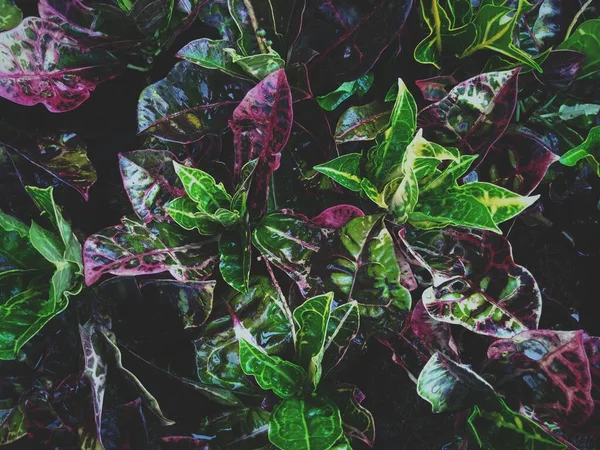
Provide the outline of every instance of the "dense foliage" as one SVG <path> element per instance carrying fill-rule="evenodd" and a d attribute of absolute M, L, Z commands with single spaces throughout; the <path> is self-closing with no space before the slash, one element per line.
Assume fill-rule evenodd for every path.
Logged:
<path fill-rule="evenodd" d="M 372 346 L 388 346 L 404 383 L 382 387 L 391 397 L 410 388 L 438 414 L 456 421 L 444 449 L 560 449 L 584 447 L 600 434 L 600 338 L 580 323 L 576 306 L 535 280 L 541 274 L 515 260 L 509 238 L 514 227 L 540 233 L 554 226 L 544 210 L 569 207 L 582 191 L 590 200 L 580 210 L 598 234 L 600 151 L 600 5 L 592 0 L 193 0 L 42 0 L 31 2 L 0 0 L 0 97 L 8 112 L 0 120 L 0 444 L 8 448 L 311 450 L 377 448 L 424 448 L 397 437 L 395 442 L 375 441 L 376 422 L 384 413 L 370 409 L 353 372 L 372 374 L 363 357 Z M 69 125 L 104 113 L 91 109 L 101 90 L 120 80 L 137 90 L 137 128 L 125 125 L 135 138 L 127 141 L 110 126 L 85 125 L 125 144 L 124 153 L 107 147 L 95 155 Z M 104 101 L 112 115 L 136 107 L 113 95 Z M 48 130 L 53 112 L 70 119 Z M 122 184 L 107 183 L 118 169 Z"/>

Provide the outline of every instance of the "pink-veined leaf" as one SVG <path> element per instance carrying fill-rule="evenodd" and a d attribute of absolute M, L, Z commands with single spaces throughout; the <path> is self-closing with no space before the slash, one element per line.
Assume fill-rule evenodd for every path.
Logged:
<path fill-rule="evenodd" d="M 592 385 L 589 362 L 583 343 L 584 335 L 582 331 L 529 330 L 512 337 L 494 342 L 488 349 L 488 358 L 498 362 L 504 369 L 503 377 L 499 379 L 498 387 L 517 384 L 529 394 L 521 397 L 521 402 L 531 405 L 535 414 L 540 418 L 556 421 L 560 424 L 577 425 L 586 421 L 593 412 L 594 404 L 591 394 Z"/>
<path fill-rule="evenodd" d="M 117 76 L 123 68 L 117 58 L 102 50 L 81 50 L 77 42 L 68 36 L 54 23 L 35 17 L 28 17 L 17 27 L 0 35 L 0 96 L 21 105 L 32 106 L 41 103 L 51 112 L 63 112 L 72 110 L 88 99 L 97 84 Z"/>
<path fill-rule="evenodd" d="M 412 312 L 410 320 L 410 326 L 412 331 L 421 341 L 424 346 L 433 353 L 438 351 L 451 358 L 460 361 L 459 351 L 451 332 L 451 328 L 449 324 L 435 319 L 428 314 L 421 299 L 415 306 Z"/>
<path fill-rule="evenodd" d="M 365 215 L 362 210 L 352 205 L 344 204 L 330 207 L 321 212 L 319 215 L 311 219 L 311 222 L 318 227 L 332 229 L 339 229 L 351 220 L 357 217 L 362 217 Z"/>

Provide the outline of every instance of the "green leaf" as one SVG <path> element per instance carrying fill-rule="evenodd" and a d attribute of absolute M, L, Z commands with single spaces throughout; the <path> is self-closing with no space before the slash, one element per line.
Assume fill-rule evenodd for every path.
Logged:
<path fill-rule="evenodd" d="M 244 72 L 233 60 L 231 54 L 225 51 L 227 49 L 234 49 L 232 42 L 225 40 L 213 40 L 206 38 L 202 38 L 190 42 L 177 52 L 176 56 L 186 60 L 207 69 L 218 70 L 233 76 L 246 77 Z"/>
<path fill-rule="evenodd" d="M 425 199 L 416 207 L 414 212 L 409 217 L 408 222 L 414 226 L 426 230 L 430 229 L 443 228 L 449 226 L 459 226 L 493 231 L 498 233 L 502 233 L 494 221 L 487 207 L 473 196 L 463 193 L 450 192 L 441 197 L 429 197 Z"/>
<path fill-rule="evenodd" d="M 254 376 L 259 386 L 265 390 L 272 390 L 279 398 L 287 399 L 301 394 L 307 381 L 307 373 L 299 366 L 276 356 L 269 356 L 266 351 L 256 344 L 251 336 L 246 331 L 247 337 L 238 334 L 240 366 L 245 374 Z M 236 334 L 240 332 L 236 327 Z"/>
<path fill-rule="evenodd" d="M 325 163 L 314 166 L 314 170 L 328 176 L 344 187 L 352 191 L 357 192 L 361 192 L 361 184 L 362 178 L 360 175 L 360 163 L 362 156 L 360 153 L 351 153 L 339 157 Z"/>
<path fill-rule="evenodd" d="M 361 190 L 363 194 L 375 203 L 382 208 L 387 208 L 387 204 L 384 196 L 382 192 L 380 192 L 372 182 L 366 178 L 361 179 Z"/>
<path fill-rule="evenodd" d="M 83 272 L 82 252 L 82 248 L 80 243 L 74 234 L 71 225 L 66 221 L 62 215 L 60 207 L 56 203 L 53 196 L 53 187 L 43 189 L 31 186 L 26 186 L 26 191 L 30 194 L 41 211 L 46 214 L 59 233 L 64 247 L 64 252 L 63 257 L 66 261 L 74 263 L 78 266 L 80 274 Z"/>
<path fill-rule="evenodd" d="M 559 118 L 564 121 L 568 121 L 576 118 L 584 116 L 589 116 L 592 120 L 600 111 L 600 105 L 596 104 L 582 104 L 568 105 L 564 104 L 559 107 L 558 114 L 557 112 Z"/>
<path fill-rule="evenodd" d="M 18 440 L 27 435 L 27 426 L 25 410 L 25 400 L 22 400 L 15 406 L 7 410 L 0 410 L 0 446 L 8 445 Z"/>
<path fill-rule="evenodd" d="M 263 53 L 267 53 L 270 49 L 265 43 L 263 39 L 276 41 L 279 36 L 280 36 L 276 27 L 275 12 L 272 4 L 270 0 L 255 1 L 251 3 L 246 0 L 227 0 L 230 15 L 234 20 L 240 32 L 240 37 L 237 41 L 238 46 L 242 54 L 247 55 L 251 55 Z M 258 36 L 257 30 L 264 30 L 264 37 Z M 248 5 L 251 5 L 252 10 L 248 10 Z"/>
<path fill-rule="evenodd" d="M 360 323 L 359 305 L 355 300 L 351 302 L 341 305 L 331 311 L 324 344 L 324 355 L 322 359 L 323 374 L 326 375 L 338 365 L 343 359 L 352 341 L 359 331 Z"/>
<path fill-rule="evenodd" d="M 333 298 L 333 293 L 326 294 L 317 296 L 307 300 L 301 305 L 294 310 L 293 317 L 297 325 L 296 332 L 296 355 L 299 365 L 305 368 L 314 387 L 316 389 L 320 380 L 322 372 L 322 362 L 325 349 L 324 345 L 330 318 L 331 309 Z"/>
<path fill-rule="evenodd" d="M 36 222 L 32 221 L 29 233 L 30 241 L 34 248 L 48 261 L 56 265 L 64 264 L 63 254 L 65 249 L 63 244 L 55 234 L 39 226 Z"/>
<path fill-rule="evenodd" d="M 381 187 L 389 180 L 388 177 L 390 170 L 401 162 L 406 148 L 413 138 L 416 128 L 417 106 L 413 96 L 408 90 L 402 79 L 398 78 L 398 90 L 395 103 L 390 118 L 390 127 L 385 133 L 385 137 L 384 141 L 369 151 L 368 156 L 367 170 L 371 180 Z"/>
<path fill-rule="evenodd" d="M 419 196 L 419 189 L 418 182 L 414 170 L 409 169 L 408 173 L 402 178 L 399 184 L 393 181 L 386 186 L 386 191 L 392 191 L 393 187 L 398 186 L 388 200 L 389 207 L 388 211 L 391 215 L 396 223 L 401 224 L 405 223 L 410 215 L 414 210 L 418 202 Z"/>
<path fill-rule="evenodd" d="M 246 73 L 258 80 L 261 80 L 270 74 L 284 67 L 285 66 L 285 62 L 278 53 L 272 50 L 269 53 L 246 56 L 239 56 L 235 50 L 230 48 L 224 51 L 229 54 L 233 62 L 239 66 Z"/>
<path fill-rule="evenodd" d="M 21 10 L 15 5 L 14 0 L 0 0 L 0 32 L 4 31 L 9 30 L 19 25 L 23 18 L 23 14 Z"/>
<path fill-rule="evenodd" d="M 560 161 L 563 165 L 570 166 L 574 166 L 583 159 L 586 159 L 600 178 L 600 167 L 599 163 L 600 157 L 600 126 L 597 126 L 592 128 L 584 142 L 562 155 Z"/>
<path fill-rule="evenodd" d="M 185 190 L 188 195 L 197 205 L 198 211 L 210 214 L 214 213 L 221 208 L 228 208 L 232 199 L 225 189 L 222 183 L 217 184 L 214 178 L 209 174 L 201 170 L 187 167 L 173 161 L 176 172 L 183 184 Z"/>
<path fill-rule="evenodd" d="M 480 448 L 487 450 L 503 450 L 508 448 L 516 450 L 539 450 L 564 449 L 568 447 L 551 435 L 544 429 L 524 415 L 510 409 L 501 398 L 496 396 L 496 400 L 481 407 L 475 406 L 467 421 L 471 432 L 475 438 Z"/>
<path fill-rule="evenodd" d="M 25 270 L 40 269 L 51 269 L 52 266 L 31 246 L 29 238 L 29 227 L 17 219 L 0 211 L 0 275 L 5 271 L 17 269 Z"/>
<path fill-rule="evenodd" d="M 197 229 L 200 234 L 207 235 L 215 235 L 223 231 L 223 225 L 218 219 L 215 214 L 210 214 L 198 211 L 197 204 L 190 197 L 180 197 L 171 201 L 165 205 L 165 210 L 169 215 L 178 225 L 187 230 Z"/>
<path fill-rule="evenodd" d="M 600 74 L 600 19 L 596 19 L 588 20 L 582 23 L 575 31 L 572 35 L 558 46 L 559 49 L 567 49 L 577 51 L 586 55 L 581 69 L 577 76 L 577 79 L 596 79 Z"/>
<path fill-rule="evenodd" d="M 390 118 L 390 111 L 378 102 L 375 101 L 362 106 L 354 106 L 345 111 L 339 118 L 334 135 L 336 143 L 340 144 L 349 142 L 373 140 L 388 127 Z"/>
<path fill-rule="evenodd" d="M 495 394 L 492 386 L 469 367 L 455 362 L 437 351 L 429 360 L 423 368 L 417 382 L 417 394 L 431 404 L 433 413 L 438 413 L 450 411 L 458 411 L 469 408 Z"/>
<path fill-rule="evenodd" d="M 340 412 L 338 407 L 328 399 L 320 397 L 313 397 L 306 399 L 288 399 L 278 404 L 272 412 L 269 428 L 269 440 L 281 450 L 328 450 L 342 437 L 343 431 Z"/>
<path fill-rule="evenodd" d="M 479 8 L 473 21 L 473 27 L 469 29 L 469 34 L 472 41 L 471 45 L 462 52 L 461 58 L 467 57 L 480 50 L 493 50 L 518 62 L 535 69 L 539 72 L 542 72 L 540 65 L 526 53 L 514 45 L 512 41 L 514 29 L 516 24 L 524 10 L 530 6 L 525 0 L 518 0 L 517 9 L 503 5 L 485 4 Z"/>
<path fill-rule="evenodd" d="M 219 269 L 224 280 L 232 287 L 238 291 L 243 293 L 247 292 L 250 274 L 251 258 L 251 254 L 249 230 L 243 229 L 226 232 L 221 235 L 219 242 L 219 250 L 220 258 Z"/>
<path fill-rule="evenodd" d="M 247 162 L 242 168 L 241 173 L 241 181 L 237 187 L 231 202 L 231 210 L 237 212 L 243 217 L 247 212 L 247 199 L 251 184 L 259 159 L 257 158 Z"/>
<path fill-rule="evenodd" d="M 368 92 L 372 85 L 374 80 L 374 75 L 371 73 L 367 73 L 356 80 L 342 83 L 337 89 L 325 95 L 319 96 L 317 98 L 317 102 L 321 108 L 327 111 L 333 111 L 342 103 L 356 93 L 360 96 L 364 95 Z"/>
<path fill-rule="evenodd" d="M 443 195 L 450 188 L 456 184 L 457 180 L 461 177 L 468 171 L 472 164 L 480 155 L 461 155 L 459 161 L 452 161 L 448 167 L 442 171 L 438 171 L 437 175 L 421 189 L 421 196 L 434 195 Z"/>
<path fill-rule="evenodd" d="M 344 432 L 346 436 L 361 440 L 370 447 L 374 447 L 375 435 L 375 422 L 371 412 L 361 405 L 365 397 L 363 393 L 353 385 L 347 384 L 341 384 L 332 391 L 327 392 L 329 397 L 339 408 L 341 412 Z"/>
<path fill-rule="evenodd" d="M 502 187 L 486 182 L 471 182 L 458 187 L 454 191 L 460 193 L 464 193 L 473 196 L 488 208 L 494 222 L 498 224 L 514 217 L 530 206 L 539 199 L 539 195 L 528 197 L 522 196 Z"/>

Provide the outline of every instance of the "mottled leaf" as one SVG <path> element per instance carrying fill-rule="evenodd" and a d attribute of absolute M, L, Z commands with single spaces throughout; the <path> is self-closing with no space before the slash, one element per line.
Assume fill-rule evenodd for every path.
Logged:
<path fill-rule="evenodd" d="M 4 32 L 1 37 L 2 47 L 0 51 L 0 96 L 22 105 L 31 106 L 41 103 L 51 112 L 63 112 L 72 110 L 88 99 L 97 84 L 117 76 L 123 67 L 114 56 L 101 50 L 82 51 L 76 41 L 69 37 L 56 25 L 48 21 L 35 17 L 28 17 L 17 27 L 12 30 Z"/>
<path fill-rule="evenodd" d="M 453 76 L 442 76 L 444 75 L 415 81 L 415 83 L 426 101 L 434 102 L 438 102 L 448 95 L 450 88 L 454 87 L 458 82 Z"/>
<path fill-rule="evenodd" d="M 185 143 L 197 141 L 207 133 L 219 133 L 225 128 L 233 110 L 240 102 L 250 86 L 248 82 L 205 69 L 187 61 L 182 61 L 175 65 L 167 77 L 145 88 L 140 95 L 138 106 L 138 133 L 149 133 L 163 140 Z"/>
<path fill-rule="evenodd" d="M 151 223 L 146 225 L 124 218 L 121 224 L 107 228 L 89 237 L 84 244 L 83 250 L 85 269 L 85 281 L 88 286 L 96 282 L 105 273 L 122 276 L 154 274 L 168 271 L 174 278 L 181 281 L 190 280 L 201 281 L 211 274 L 216 263 L 216 252 L 210 248 L 211 241 L 201 241 L 196 234 L 186 233 L 177 226 L 169 223 Z"/>
<path fill-rule="evenodd" d="M 411 331 L 420 339 L 421 344 L 427 348 L 432 353 L 439 351 L 444 355 L 460 361 L 459 354 L 457 345 L 453 337 L 450 324 L 434 319 L 426 310 L 422 300 L 419 300 L 412 311 L 410 322 Z"/>
<path fill-rule="evenodd" d="M 464 152 L 470 154 L 479 154 L 482 159 L 489 149 L 504 132 L 510 121 L 516 104 L 518 69 L 509 71 L 495 72 L 479 75 L 461 83 L 454 87 L 446 97 L 438 102 L 428 106 L 419 113 L 418 120 L 418 126 L 424 128 L 424 136 L 428 139 L 444 146 L 456 146 Z"/>
<path fill-rule="evenodd" d="M 335 132 L 335 140 L 338 144 L 357 141 L 365 141 L 374 140 L 378 134 L 384 131 L 388 126 L 390 119 L 390 111 L 383 105 L 375 101 L 362 106 L 354 106 L 345 111 L 340 117 L 337 124 Z"/>
<path fill-rule="evenodd" d="M 421 372 L 417 382 L 417 393 L 424 399 L 432 405 L 432 412 L 437 413 L 449 411 L 459 411 L 471 407 L 484 401 L 488 397 L 496 395 L 490 384 L 472 370 L 470 366 L 457 363 L 437 351 L 428 361 Z"/>
<path fill-rule="evenodd" d="M 360 167 L 362 155 L 359 153 L 350 153 L 339 157 L 325 163 L 314 166 L 314 170 L 329 177 L 344 187 L 352 191 L 357 192 L 361 192 L 361 186 L 362 178 L 360 174 Z"/>
<path fill-rule="evenodd" d="M 273 411 L 269 425 L 269 441 L 282 450 L 326 450 L 331 448 L 341 437 L 343 433 L 342 422 L 339 409 L 334 403 L 324 397 L 311 397 L 307 399 L 288 399 L 278 404 Z"/>
<path fill-rule="evenodd" d="M 318 227 L 322 228 L 339 229 L 351 220 L 357 217 L 363 217 L 364 213 L 362 210 L 352 205 L 343 204 L 330 207 L 321 212 L 319 215 L 311 219 L 311 222 Z"/>
<path fill-rule="evenodd" d="M 17 26 L 21 22 L 23 15 L 22 11 L 15 5 L 14 0 L 0 0 L 0 32 L 4 31 L 9 30 Z"/>
<path fill-rule="evenodd" d="M 312 259 L 320 249 L 321 241 L 323 237 L 322 230 L 314 225 L 307 219 L 301 216 L 297 216 L 280 213 L 273 213 L 264 217 L 254 230 L 252 236 L 252 242 L 267 260 L 283 271 L 295 281 L 303 294 L 307 294 L 309 287 L 308 276 L 311 269 Z"/>
<path fill-rule="evenodd" d="M 594 404 L 591 394 L 592 383 L 588 358 L 583 343 L 583 331 L 530 330 L 518 334 L 510 339 L 505 339 L 494 342 L 488 349 L 488 358 L 499 362 L 504 373 L 499 380 L 498 387 L 517 382 L 521 390 L 527 391 L 527 395 L 521 398 L 522 402 L 530 405 L 539 417 L 565 424 L 577 425 L 586 421 L 593 412 Z"/>
<path fill-rule="evenodd" d="M 247 77 L 243 70 L 234 62 L 231 56 L 225 49 L 234 49 L 233 45 L 230 41 L 224 40 L 213 40 L 206 38 L 202 38 L 190 42 L 177 52 L 176 56 L 191 62 L 203 68 L 219 70 L 229 75 L 246 78 Z"/>

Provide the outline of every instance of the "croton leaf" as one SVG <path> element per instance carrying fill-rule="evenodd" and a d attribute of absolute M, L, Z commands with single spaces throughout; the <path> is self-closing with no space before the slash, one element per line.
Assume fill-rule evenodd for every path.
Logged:
<path fill-rule="evenodd" d="M 226 209 L 222 208 L 218 209 L 214 214 L 199 211 L 196 203 L 190 198 L 186 196 L 174 199 L 165 205 L 165 210 L 168 214 L 178 225 L 187 230 L 191 230 L 196 229 L 200 234 L 209 236 L 214 235 L 218 235 L 223 229 L 223 224 L 217 215 L 224 213 L 224 217 L 228 220 L 233 218 L 234 213 Z"/>
<path fill-rule="evenodd" d="M 417 391 L 420 396 L 432 405 L 432 412 L 437 413 L 449 411 L 456 411 L 471 407 L 483 401 L 488 397 L 495 395 L 493 387 L 467 365 L 456 363 L 440 352 L 436 352 L 425 365 L 419 376 L 417 384 Z"/>
<path fill-rule="evenodd" d="M 558 46 L 559 49 L 567 49 L 580 52 L 586 56 L 577 78 L 583 80 L 585 79 L 590 80 L 598 77 L 600 73 L 600 19 L 596 19 L 588 20 L 582 23 L 571 36 Z"/>
<path fill-rule="evenodd" d="M 213 300 L 216 281 L 179 281 L 164 279 L 153 279 L 151 280 L 140 280 L 139 284 L 141 290 L 144 295 L 154 295 L 157 297 L 168 300 L 175 309 L 182 320 L 185 329 L 192 328 L 197 328 L 204 324 L 212 312 L 213 306 Z"/>
<path fill-rule="evenodd" d="M 123 67 L 113 55 L 102 50 L 94 50 L 82 51 L 76 41 L 67 36 L 60 28 L 51 22 L 35 17 L 28 17 L 22 21 L 18 27 L 1 34 L 2 50 L 0 54 L 0 96 L 22 105 L 31 106 L 41 103 L 51 112 L 63 112 L 72 110 L 88 99 L 97 84 L 117 76 Z"/>
<path fill-rule="evenodd" d="M 282 450 L 328 450 L 341 438 L 343 433 L 342 422 L 339 408 L 331 401 L 323 397 L 312 397 L 305 399 L 288 399 L 278 404 L 273 411 L 269 425 L 269 441 Z"/>
<path fill-rule="evenodd" d="M 534 72 L 534 77 L 543 84 L 561 89 L 569 87 L 581 70 L 582 65 L 586 58 L 585 55 L 577 51 L 560 49 L 551 51 L 545 60 L 542 65 L 543 73 Z"/>
<path fill-rule="evenodd" d="M 315 389 L 316 389 L 322 374 L 322 362 L 325 349 L 325 340 L 328 333 L 332 303 L 333 299 L 333 293 L 328 293 L 310 298 L 294 310 L 293 317 L 296 324 L 296 358 L 301 367 L 305 368 Z"/>
<path fill-rule="evenodd" d="M 422 300 L 419 300 L 412 311 L 410 322 L 411 329 L 415 336 L 418 337 L 423 345 L 432 352 L 438 351 L 446 356 L 459 360 L 459 353 L 458 348 L 452 334 L 450 324 L 434 319 L 426 310 Z"/>
<path fill-rule="evenodd" d="M 537 187 L 544 177 L 549 166 L 558 160 L 558 156 L 549 150 L 542 142 L 527 134 L 516 131 L 510 131 L 505 133 L 492 147 L 477 169 L 479 181 L 487 181 L 505 188 L 522 195 L 528 195 Z"/>
<path fill-rule="evenodd" d="M 226 127 L 228 119 L 251 85 L 249 82 L 235 78 L 202 68 L 188 61 L 182 61 L 175 65 L 165 78 L 145 88 L 140 95 L 138 106 L 138 133 L 149 133 L 163 140 L 185 143 L 197 141 L 208 133 L 219 133 Z"/>
<path fill-rule="evenodd" d="M 251 192 L 249 198 L 251 208 L 262 212 L 265 206 L 267 189 L 272 173 L 279 167 L 280 155 L 290 136 L 293 120 L 292 100 L 290 88 L 284 70 L 280 69 L 270 74 L 247 93 L 243 100 L 233 113 L 233 119 L 228 123 L 234 135 L 235 156 L 234 171 L 234 177 L 236 181 L 240 180 L 242 165 L 251 159 L 259 159 L 254 175 Z"/>
<path fill-rule="evenodd" d="M 7 445 L 19 440 L 27 435 L 27 429 L 25 405 L 21 403 L 9 409 L 0 410 L 0 444 Z"/>
<path fill-rule="evenodd" d="M 207 69 L 214 69 L 219 70 L 229 75 L 238 77 L 247 78 L 246 74 L 233 60 L 231 56 L 225 49 L 234 49 L 233 45 L 230 41 L 224 40 L 213 40 L 206 38 L 202 38 L 190 42 L 180 49 L 176 55 L 178 57 L 184 59 Z"/>
<path fill-rule="evenodd" d="M 219 239 L 219 251 L 220 257 L 219 266 L 220 272 L 224 280 L 232 287 L 240 292 L 246 292 L 250 276 L 251 258 L 251 244 L 249 231 L 245 228 L 242 229 L 229 231 L 222 234 Z"/>
<path fill-rule="evenodd" d="M 267 53 L 247 56 L 241 56 L 233 49 L 229 49 L 225 51 L 229 53 L 234 63 L 238 65 L 245 73 L 258 80 L 261 80 L 270 74 L 285 67 L 285 62 L 276 51 L 271 50 Z"/>
<path fill-rule="evenodd" d="M 514 263 L 509 242 L 503 237 L 495 233 L 485 232 L 464 232 L 448 229 L 443 231 L 427 232 L 407 237 L 412 249 L 422 256 L 434 280 L 433 286 L 423 292 L 423 303 L 428 312 L 434 319 L 449 323 L 461 325 L 477 333 L 497 337 L 509 337 L 529 329 L 536 329 L 541 315 L 541 295 L 537 284 L 529 271 Z"/>
<path fill-rule="evenodd" d="M 333 0 L 325 4 L 319 0 L 308 0 L 304 2 L 299 2 L 298 7 L 303 9 L 302 22 L 303 26 L 295 43 L 292 56 L 296 59 L 308 60 L 308 67 L 313 78 L 310 83 L 325 81 L 318 78 L 319 74 L 327 74 L 327 81 L 332 81 L 337 85 L 342 82 L 356 79 L 368 72 L 380 55 L 392 42 L 401 29 L 412 5 L 411 1 L 388 2 L 383 0 L 366 0 L 358 4 L 348 0 Z"/>
<path fill-rule="evenodd" d="M 15 27 L 21 22 L 23 14 L 21 10 L 15 5 L 14 0 L 0 0 L 0 32 L 4 31 L 9 30 Z"/>
<path fill-rule="evenodd" d="M 329 177 L 344 187 L 355 192 L 360 192 L 362 188 L 361 186 L 362 180 L 360 173 L 360 168 L 362 156 L 360 153 L 352 153 L 343 155 L 325 163 L 314 166 L 314 170 Z"/>
<path fill-rule="evenodd" d="M 398 91 L 393 109 L 390 118 L 390 128 L 386 131 L 385 138 L 382 142 L 369 152 L 368 157 L 367 169 L 370 180 L 378 182 L 374 183 L 381 188 L 385 182 L 389 181 L 388 176 L 392 168 L 396 165 L 400 164 L 406 148 L 413 138 L 416 128 L 417 106 L 413 96 L 408 90 L 402 79 L 398 79 Z"/>
<path fill-rule="evenodd" d="M 327 330 L 323 347 L 324 354 L 322 360 L 323 374 L 325 376 L 338 365 L 342 362 L 345 355 L 353 340 L 359 332 L 360 324 L 360 315 L 357 301 L 353 301 L 334 308 L 330 314 Z"/>
<path fill-rule="evenodd" d="M 400 284 L 401 272 L 395 254 L 392 237 L 385 227 L 382 215 L 370 215 L 353 219 L 338 231 L 323 261 L 322 273 L 318 273 L 327 288 L 334 291 L 336 300 L 342 303 L 357 300 L 361 317 L 380 318 L 389 310 L 394 311 L 393 315 L 400 316 L 410 308 L 411 300 L 410 293 Z"/>
<path fill-rule="evenodd" d="M 503 367 L 504 375 L 499 379 L 498 386 L 504 386 L 516 382 L 529 393 L 529 402 L 537 416 L 565 424 L 576 425 L 583 423 L 592 415 L 594 402 L 591 396 L 592 385 L 589 362 L 583 343 L 584 335 L 582 331 L 529 330 L 512 337 L 494 342 L 488 349 L 488 358 L 499 362 Z M 526 398 L 521 398 L 522 403 L 527 402 Z"/>
<path fill-rule="evenodd" d="M 292 318 L 288 306 L 284 304 L 274 286 L 268 278 L 260 276 L 251 276 L 247 293 L 240 293 L 232 289 L 225 300 L 259 346 L 265 350 L 270 356 L 274 356 L 286 350 L 292 342 Z M 207 324 L 201 337 L 195 341 L 197 372 L 200 381 L 205 384 L 226 388 L 239 393 L 254 395 L 259 394 L 255 386 L 250 383 L 240 367 L 238 341 L 231 325 L 231 319 L 228 314 L 213 318 Z"/>
<path fill-rule="evenodd" d="M 467 421 L 472 434 L 480 447 L 491 450 L 501 450 L 506 448 L 526 450 L 567 449 L 567 446 L 554 437 L 547 429 L 543 428 L 528 417 L 510 409 L 502 399 L 497 396 L 494 407 L 481 407 L 475 406 Z"/>
<path fill-rule="evenodd" d="M 200 427 L 199 434 L 212 437 L 210 441 L 211 445 L 226 446 L 236 445 L 236 449 L 243 450 L 250 450 L 263 449 L 268 443 L 268 432 L 270 413 L 260 408 L 238 408 L 234 410 L 226 412 L 216 417 L 206 418 L 204 422 Z"/>
<path fill-rule="evenodd" d="M 173 161 L 174 168 L 177 175 L 181 181 L 186 192 L 190 199 L 194 201 L 199 211 L 204 213 L 213 214 L 220 209 L 229 207 L 232 199 L 221 182 L 217 184 L 214 178 L 206 172 L 179 164 L 177 161 Z"/>
<path fill-rule="evenodd" d="M 452 76 L 443 75 L 430 78 L 414 81 L 426 101 L 434 102 L 438 102 L 448 95 L 450 88 L 454 87 L 459 82 Z"/>
<path fill-rule="evenodd" d="M 297 216 L 276 212 L 265 216 L 253 231 L 252 242 L 265 258 L 283 271 L 294 280 L 303 294 L 307 293 L 309 289 L 308 277 L 310 272 L 312 259 L 319 250 L 323 236 L 322 230 L 314 225 L 303 216 Z"/>
<path fill-rule="evenodd" d="M 600 147 L 600 126 L 596 126 L 590 130 L 588 135 L 584 142 L 570 150 L 560 157 L 560 162 L 567 166 L 574 166 L 584 158 L 592 167 L 600 178 L 600 166 L 599 162 L 600 158 L 600 152 L 598 151 Z"/>
<path fill-rule="evenodd" d="M 86 146 L 75 133 L 57 133 L 41 136 L 35 135 L 0 124 L 0 142 L 61 181 L 75 189 L 87 200 L 90 189 L 97 179 L 97 175 L 95 170 L 88 158 Z"/>
<path fill-rule="evenodd" d="M 170 200 L 185 195 L 182 183 L 176 173 L 173 164 L 176 159 L 175 155 L 166 150 L 140 150 L 119 154 L 119 165 L 124 187 L 136 215 L 146 223 L 156 219 L 163 219 L 167 217 L 164 207 Z"/>
<path fill-rule="evenodd" d="M 374 80 L 374 74 L 369 73 L 353 81 L 344 82 L 335 90 L 325 95 L 317 97 L 317 101 L 320 107 L 327 111 L 333 111 L 342 103 L 356 93 L 358 96 L 362 96 L 368 92 L 372 85 Z"/>
<path fill-rule="evenodd" d="M 351 220 L 357 217 L 363 217 L 364 213 L 362 210 L 352 205 L 344 204 L 330 207 L 321 212 L 321 213 L 310 220 L 315 225 L 321 228 L 335 229 L 339 229 Z"/>
<path fill-rule="evenodd" d="M 177 226 L 166 222 L 143 224 L 124 218 L 121 224 L 106 228 L 88 238 L 83 247 L 85 270 L 85 281 L 88 286 L 96 282 L 105 273 L 123 276 L 154 274 L 168 271 L 176 280 L 203 280 L 211 274 L 216 263 L 216 252 L 210 248 L 212 241 L 200 241 L 195 233 L 189 234 Z"/>
<path fill-rule="evenodd" d="M 517 80 L 519 69 L 481 74 L 463 82 L 454 87 L 445 98 L 436 103 L 430 105 L 420 112 L 418 118 L 418 126 L 423 128 L 425 137 L 444 146 L 455 146 L 469 154 L 479 154 L 482 159 L 491 146 L 503 134 L 509 123 L 515 108 L 517 97 Z"/>
<path fill-rule="evenodd" d="M 390 111 L 379 102 L 375 101 L 362 106 L 354 106 L 345 111 L 340 117 L 337 124 L 335 132 L 335 140 L 338 144 L 356 141 L 367 141 L 375 139 L 377 135 L 387 128 L 390 120 Z"/>
<path fill-rule="evenodd" d="M 369 446 L 373 447 L 375 440 L 375 422 L 371 412 L 361 405 L 365 396 L 357 387 L 347 384 L 342 384 L 336 387 L 334 391 L 327 393 L 340 409 L 344 432 L 346 436 L 358 439 L 362 441 Z"/>

